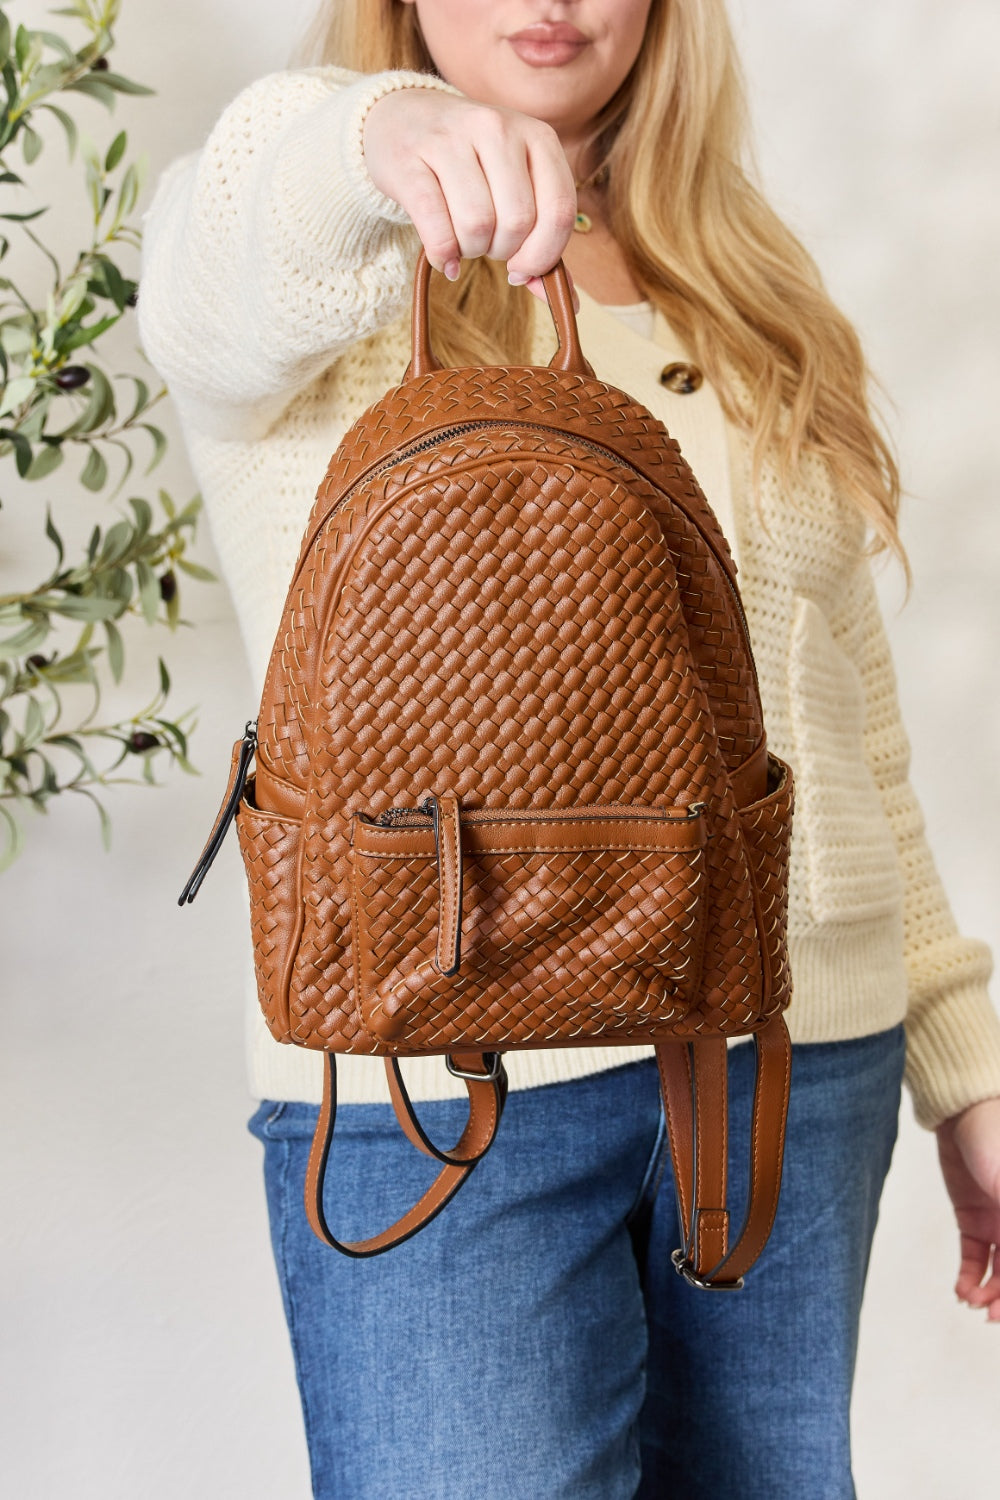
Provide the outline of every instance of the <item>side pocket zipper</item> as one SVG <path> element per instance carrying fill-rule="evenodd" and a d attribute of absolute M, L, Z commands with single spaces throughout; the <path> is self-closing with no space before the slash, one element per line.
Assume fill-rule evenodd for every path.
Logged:
<path fill-rule="evenodd" d="M 257 720 L 247 722 L 242 739 L 234 747 L 230 776 L 222 807 L 206 844 L 178 900 L 180 906 L 192 903 L 204 879 L 215 858 L 234 819 L 244 791 L 257 743 Z"/>

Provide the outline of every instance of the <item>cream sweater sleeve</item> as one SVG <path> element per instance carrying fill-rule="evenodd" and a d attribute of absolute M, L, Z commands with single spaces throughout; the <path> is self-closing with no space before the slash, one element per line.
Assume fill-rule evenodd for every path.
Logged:
<path fill-rule="evenodd" d="M 410 293 L 417 238 L 406 211 L 376 188 L 363 161 L 362 132 L 367 109 L 388 91 L 409 86 L 460 92 L 433 75 L 399 70 L 367 75 L 332 66 L 274 73 L 249 86 L 225 109 L 201 150 L 176 160 L 162 173 L 145 219 L 138 313 L 139 331 L 146 353 L 167 384 L 183 418 L 215 438 L 253 440 L 262 435 L 296 395 L 347 347 L 399 316 Z"/>
<path fill-rule="evenodd" d="M 927 843 L 923 815 L 908 778 L 910 748 L 899 710 L 895 674 L 870 566 L 863 559 L 844 598 L 834 632 L 861 674 L 866 704 L 865 751 L 895 842 L 904 889 L 904 939 L 908 989 L 906 1078 L 918 1122 L 929 1129 L 980 1099 L 1000 1095 L 1000 1021 L 985 989 L 993 966 L 987 945 L 960 935 Z"/>

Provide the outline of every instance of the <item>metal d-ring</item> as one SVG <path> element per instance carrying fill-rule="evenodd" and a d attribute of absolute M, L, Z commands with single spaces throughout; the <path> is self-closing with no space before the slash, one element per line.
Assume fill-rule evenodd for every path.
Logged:
<path fill-rule="evenodd" d="M 502 1069 L 502 1054 L 498 1052 L 483 1052 L 482 1059 L 485 1067 L 489 1059 L 489 1070 L 485 1072 L 476 1072 L 464 1070 L 455 1065 L 450 1054 L 446 1055 L 446 1069 L 454 1077 L 461 1080 L 495 1082 L 500 1078 Z"/>

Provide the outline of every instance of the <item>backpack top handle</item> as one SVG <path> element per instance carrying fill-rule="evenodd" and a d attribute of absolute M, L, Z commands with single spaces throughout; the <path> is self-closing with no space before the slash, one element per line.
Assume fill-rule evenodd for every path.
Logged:
<path fill-rule="evenodd" d="M 548 304 L 555 325 L 559 346 L 549 364 L 550 368 L 594 378 L 594 370 L 584 356 L 581 348 L 567 272 L 561 258 L 542 278 Z M 403 379 L 417 378 L 443 368 L 431 348 L 429 325 L 428 297 L 431 266 L 421 245 L 415 272 L 413 294 L 411 360 Z"/>

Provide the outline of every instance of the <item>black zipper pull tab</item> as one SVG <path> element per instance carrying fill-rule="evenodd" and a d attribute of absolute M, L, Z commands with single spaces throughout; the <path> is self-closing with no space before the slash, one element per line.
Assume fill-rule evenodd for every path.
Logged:
<path fill-rule="evenodd" d="M 249 770 L 257 745 L 257 720 L 247 722 L 242 740 L 234 745 L 229 779 L 222 807 L 201 855 L 178 900 L 178 905 L 190 904 L 194 899 L 223 842 L 227 832 L 235 817 L 248 778 Z"/>

